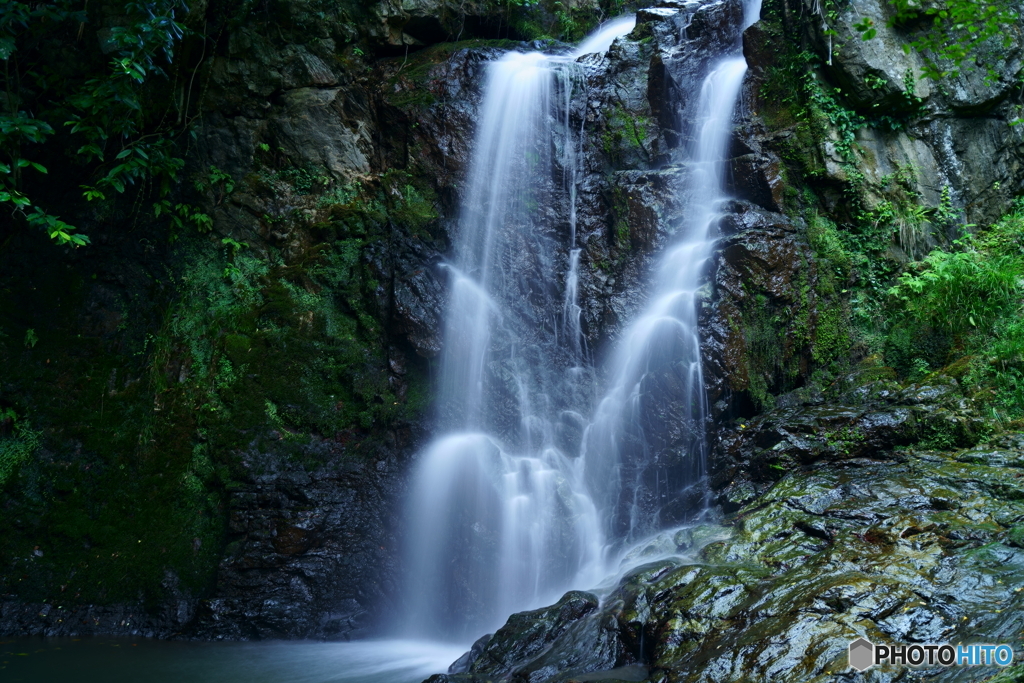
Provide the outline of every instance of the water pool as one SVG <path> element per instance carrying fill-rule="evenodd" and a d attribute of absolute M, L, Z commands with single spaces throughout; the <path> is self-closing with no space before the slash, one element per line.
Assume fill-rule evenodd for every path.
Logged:
<path fill-rule="evenodd" d="M 394 640 L 373 640 L 338 643 L 299 641 L 239 642 L 197 642 L 105 637 L 61 638 L 37 638 L 0 639 L 0 679 L 6 683 L 52 683 L 70 681 L 80 683 L 418 683 L 433 673 L 442 672 L 468 648 L 447 643 Z"/>

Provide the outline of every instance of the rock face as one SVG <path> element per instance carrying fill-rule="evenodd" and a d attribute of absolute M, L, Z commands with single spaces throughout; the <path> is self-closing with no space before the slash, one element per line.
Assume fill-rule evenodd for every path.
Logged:
<path fill-rule="evenodd" d="M 998 38 L 980 47 L 976 62 L 984 67 L 967 65 L 956 77 L 937 84 L 921 76 L 925 66 L 921 55 L 915 52 L 907 54 L 900 48 L 906 37 L 887 25 L 891 8 L 878 0 L 851 3 L 834 21 L 836 56 L 828 67 L 829 74 L 846 93 L 857 110 L 869 113 L 919 109 L 922 115 L 907 130 L 886 132 L 866 127 L 858 140 L 873 182 L 901 166 L 914 168 L 916 188 L 931 205 L 939 205 L 941 188 L 948 185 L 970 221 L 980 223 L 996 219 L 1018 188 L 1022 151 L 1020 134 L 1000 124 L 1013 118 L 1007 106 L 1016 86 L 1012 76 L 1021 69 L 1021 42 L 1016 37 L 1009 46 L 998 45 Z M 862 41 L 852 26 L 864 17 L 872 18 L 879 31 L 876 40 Z M 821 50 L 829 40 L 819 29 L 811 38 Z M 986 70 L 991 66 L 994 76 L 990 78 Z"/>
<path fill-rule="evenodd" d="M 831 680 L 846 667 L 846 646 L 857 637 L 893 642 L 957 641 L 978 632 L 1008 635 L 1018 628 L 1019 597 L 1008 585 L 1023 569 L 1016 529 L 1022 519 L 1013 463 L 1021 457 L 1019 435 L 968 451 L 985 434 L 985 423 L 951 378 L 933 377 L 917 384 L 900 384 L 891 370 L 871 364 L 822 388 L 810 380 L 816 371 L 850 357 L 849 303 L 841 294 L 856 275 L 830 258 L 820 235 L 811 234 L 816 210 L 842 217 L 852 194 L 870 210 L 897 202 L 891 186 L 894 175 L 925 205 L 945 208 L 980 223 L 998 216 L 1021 185 L 1019 132 L 1007 125 L 1009 82 L 1018 71 L 1016 46 L 999 59 L 997 83 L 988 85 L 968 73 L 948 92 L 920 79 L 920 59 L 887 49 L 903 39 L 888 29 L 878 42 L 864 44 L 850 27 L 863 14 L 885 24 L 883 4 L 853 3 L 837 38 L 815 21 L 795 23 L 793 3 L 767 3 L 763 15 L 772 19 L 747 30 L 743 46 L 751 67 L 731 151 L 729 184 L 737 199 L 723 207 L 702 318 L 705 379 L 716 428 L 712 457 L 713 485 L 733 536 L 704 546 L 693 559 L 650 565 L 629 575 L 590 612 L 564 626 L 549 609 L 513 616 L 499 645 L 484 638 L 450 672 L 431 681 L 490 681 L 648 680 L 652 681 Z M 735 23 L 735 5 L 705 2 L 691 17 L 670 7 L 640 12 L 634 39 L 617 42 L 603 60 L 582 60 L 589 70 L 588 140 L 579 219 L 587 267 L 582 273 L 585 330 L 592 349 L 605 349 L 644 300 L 643 274 L 679 224 L 680 180 L 688 171 L 673 163 L 673 152 L 688 136 L 686 95 L 708 61 L 700 41 Z M 805 74 L 841 86 L 844 110 L 824 114 L 820 138 L 805 144 L 797 122 L 781 115 L 775 79 L 783 68 L 778 47 L 784 29 L 798 30 L 826 65 Z M 956 237 L 937 221 L 884 257 L 897 262 L 922 247 Z M 876 671 L 877 680 L 955 679 L 954 672 Z M 800 197 L 800 178 L 821 200 L 811 211 Z M 680 60 L 684 40 L 695 57 Z M 517 635 L 529 641 L 506 646 Z"/>
<path fill-rule="evenodd" d="M 251 475 L 231 491 L 228 543 L 218 571 L 216 597 L 202 601 L 188 632 L 191 637 L 218 639 L 259 639 L 288 637 L 342 639 L 360 636 L 395 614 L 398 548 L 393 531 L 398 525 L 403 489 L 399 459 L 382 449 L 376 461 L 351 456 L 331 442 L 311 447 L 320 451 L 321 466 L 311 470 L 264 453 L 249 452 L 242 459 Z"/>
<path fill-rule="evenodd" d="M 105 635 L 158 637 L 163 638 L 181 636 L 187 631 L 195 615 L 196 604 L 192 597 L 177 590 L 176 577 L 169 575 L 165 587 L 169 595 L 178 594 L 178 601 L 166 600 L 159 610 L 148 609 L 139 604 L 87 605 L 68 605 L 45 603 L 29 603 L 13 600 L 0 602 L 0 631 L 8 637 L 27 636 L 76 637 L 87 635 Z"/>
<path fill-rule="evenodd" d="M 397 580 L 397 517 L 410 459 L 423 442 L 432 361 L 441 350 L 449 231 L 455 220 L 486 64 L 510 49 L 550 48 L 551 39 L 529 45 L 508 41 L 566 31 L 551 2 L 522 7 L 493 2 L 467 3 L 456 10 L 441 3 L 335 3 L 329 13 L 303 0 L 287 1 L 254 13 L 198 2 L 187 20 L 204 31 L 183 49 L 197 88 L 180 95 L 195 134 L 182 150 L 187 164 L 171 199 L 190 213 L 147 220 L 143 239 L 122 224 L 134 209 L 117 206 L 80 217 L 101 250 L 4 262 L 3 286 L 17 305 L 1 314 L 19 338 L 0 352 L 5 366 L 19 369 L 0 378 L 0 404 L 30 418 L 50 447 L 0 486 L 4 542 L 0 546 L 0 632 L 8 634 L 117 632 L 219 638 L 303 637 L 348 639 L 389 618 Z M 578 2 L 571 8 L 575 31 L 600 17 L 596 2 Z M 44 282 L 72 295 L 55 314 Z M 47 245 L 19 236 L 18 253 L 44 253 Z M 40 332 L 44 344 L 22 348 L 25 328 Z M 0 438 L 14 437 L 9 419 L 3 418 Z M 127 564 L 133 565 L 132 581 L 117 581 Z M 130 500 L 123 511 L 112 508 L 122 496 Z"/>
<path fill-rule="evenodd" d="M 721 490 L 721 503 L 726 510 L 734 510 L 737 505 L 750 503 L 756 493 L 762 491 L 776 479 L 772 471 L 783 472 L 822 461 L 869 457 L 913 444 L 940 447 L 968 446 L 976 444 L 986 430 L 986 423 L 974 410 L 972 401 L 962 395 L 955 379 L 939 376 L 930 382 L 902 387 L 892 379 L 893 374 L 890 368 L 870 368 L 842 377 L 824 390 L 810 386 L 779 397 L 778 407 L 748 420 L 742 418 L 729 429 L 721 430 L 714 451 L 715 488 Z"/>

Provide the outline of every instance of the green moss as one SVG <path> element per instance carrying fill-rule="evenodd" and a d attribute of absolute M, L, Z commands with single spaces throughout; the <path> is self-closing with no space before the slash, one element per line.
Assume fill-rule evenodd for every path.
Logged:
<path fill-rule="evenodd" d="M 628 222 L 624 220 L 620 220 L 616 222 L 615 232 L 616 244 L 621 248 L 628 250 L 630 246 L 630 228 Z"/>
<path fill-rule="evenodd" d="M 5 434 L 0 430 L 0 489 L 20 468 L 23 464 L 34 456 L 40 445 L 40 439 L 41 433 L 33 430 L 26 420 L 18 421 L 16 413 L 11 409 L 1 409 L 0 414 L 0 423 L 6 423 L 11 425 L 8 430 L 11 433 Z"/>
<path fill-rule="evenodd" d="M 653 39 L 653 23 L 649 22 L 644 22 L 642 23 L 638 23 L 628 37 L 631 40 L 639 42 L 645 42 Z"/>
<path fill-rule="evenodd" d="M 856 427 L 844 427 L 834 431 L 827 431 L 823 434 L 827 445 L 838 453 L 845 455 L 865 442 L 866 436 L 862 430 Z"/>
<path fill-rule="evenodd" d="M 271 178 L 289 183 L 296 194 L 303 195 L 311 194 L 322 191 L 331 185 L 332 179 L 325 169 L 309 166 L 298 168 L 288 168 L 275 173 Z"/>
<path fill-rule="evenodd" d="M 744 318 L 746 326 L 743 332 L 746 344 L 745 358 L 751 398 L 760 409 L 768 409 L 774 405 L 774 397 L 770 394 L 777 375 L 783 364 L 784 358 L 783 351 L 786 345 L 783 335 L 782 318 L 773 314 L 767 296 L 756 295 L 753 304 L 746 312 Z"/>
<path fill-rule="evenodd" d="M 990 678 L 983 679 L 985 683 L 1024 683 L 1024 665 L 1017 665 L 1002 670 Z"/>
<path fill-rule="evenodd" d="M 639 113 L 626 110 L 621 104 L 617 104 L 607 116 L 604 129 L 600 135 L 602 150 L 614 164 L 619 164 L 625 154 L 645 153 L 644 145 L 652 125 L 650 118 Z"/>
<path fill-rule="evenodd" d="M 436 222 L 435 197 L 408 173 L 396 171 L 334 193 L 322 208 L 332 217 L 314 231 L 327 239 L 285 259 L 278 252 L 226 247 L 207 235 L 185 235 L 175 243 L 155 297 L 138 281 L 132 294 L 104 316 L 120 315 L 100 331 L 82 330 L 81 312 L 95 284 L 65 264 L 27 277 L 4 261 L 2 286 L 13 294 L 0 300 L 0 364 L 12 369 L 0 390 L 0 410 L 16 413 L 18 427 L 0 417 L 0 503 L 0 590 L 26 600 L 57 600 L 67 603 L 159 602 L 168 571 L 177 576 L 183 589 L 202 595 L 215 576 L 226 523 L 226 495 L 240 451 L 251 447 L 309 461 L 305 445 L 313 439 L 342 439 L 353 458 L 368 450 L 396 422 L 418 414 L 426 403 L 427 378 L 414 364 L 408 368 L 404 398 L 393 391 L 385 351 L 388 345 L 375 303 L 380 282 L 371 260 L 399 228 L 430 238 Z M 35 345 L 23 344 L 28 328 L 38 333 Z M 283 226 L 299 219 L 291 215 L 273 219 Z"/>
<path fill-rule="evenodd" d="M 184 478 L 191 462 L 196 421 L 186 399 L 163 379 L 180 369 L 159 365 L 152 374 L 145 369 L 155 345 L 150 333 L 155 311 L 144 291 L 102 304 L 98 317 L 81 316 L 89 293 L 111 291 L 50 254 L 51 267 L 28 273 L 7 255 L 2 268 L 7 295 L 0 303 L 0 363 L 7 369 L 0 405 L 13 405 L 21 427 L 5 437 L 4 451 L 14 450 L 20 461 L 0 487 L 0 503 L 6 511 L 0 518 L 0 590 L 28 600 L 61 600 L 69 603 L 156 599 L 169 570 L 177 574 L 184 588 L 202 592 L 215 571 L 223 519 L 217 490 Z M 13 341 L 26 326 L 38 331 L 38 343 L 29 349 Z"/>
<path fill-rule="evenodd" d="M 611 195 L 611 215 L 614 227 L 612 238 L 615 246 L 620 252 L 621 256 L 625 256 L 631 249 L 630 209 L 628 193 L 626 189 L 617 186 L 612 188 Z"/>
<path fill-rule="evenodd" d="M 399 225 L 422 239 L 433 239 L 438 215 L 437 208 L 439 201 L 431 187 L 420 178 L 405 170 L 391 169 L 373 179 L 334 189 L 318 198 L 319 206 L 327 208 L 330 221 L 322 226 L 328 228 L 338 236 L 364 238 L 375 234 L 384 236 L 389 230 L 389 221 Z M 351 250 L 356 248 L 353 242 L 344 248 Z"/>
<path fill-rule="evenodd" d="M 819 260 L 827 260 L 827 263 L 821 264 L 823 272 L 829 276 L 834 276 L 842 282 L 846 279 L 852 266 L 852 260 L 846 249 L 838 230 L 834 222 L 820 215 L 815 210 L 811 210 L 807 216 L 807 235 L 809 243 Z M 835 292 L 822 292 L 828 294 Z"/>
<path fill-rule="evenodd" d="M 812 352 L 812 356 L 816 363 L 825 364 L 846 357 L 850 347 L 850 340 L 848 329 L 847 317 L 841 308 L 827 308 L 819 311 L 815 329 L 815 338 Z"/>

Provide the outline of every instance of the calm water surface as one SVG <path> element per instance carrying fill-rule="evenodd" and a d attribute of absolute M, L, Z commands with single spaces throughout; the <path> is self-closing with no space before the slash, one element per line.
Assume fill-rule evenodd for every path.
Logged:
<path fill-rule="evenodd" d="M 86 638 L 24 638 L 0 640 L 0 681 L 7 683 L 186 683 L 418 683 L 431 674 L 443 671 L 469 647 L 416 641 L 387 640 L 332 643 L 283 641 L 250 643 L 202 643 L 102 637 Z"/>

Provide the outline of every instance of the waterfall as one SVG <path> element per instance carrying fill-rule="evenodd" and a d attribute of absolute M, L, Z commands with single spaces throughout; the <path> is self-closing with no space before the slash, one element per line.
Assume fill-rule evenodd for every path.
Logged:
<path fill-rule="evenodd" d="M 606 370 L 610 388 L 599 402 L 578 389 L 581 376 L 592 376 L 580 326 L 579 277 L 581 250 L 576 237 L 577 131 L 571 130 L 569 110 L 582 73 L 574 60 L 592 52 L 602 52 L 636 23 L 632 16 L 606 23 L 569 56 L 511 52 L 489 66 L 474 150 L 463 196 L 453 261 L 446 265 L 450 292 L 441 365 L 436 438 L 418 457 L 407 507 L 408 535 L 405 632 L 415 636 L 466 638 L 500 626 L 509 613 L 552 603 L 566 588 L 592 588 L 613 569 L 612 561 L 638 540 L 680 520 L 663 512 L 669 499 L 686 499 L 689 512 L 703 508 L 706 414 L 698 323 L 704 271 L 714 243 L 708 232 L 723 196 L 722 173 L 735 105 L 746 67 L 738 49 L 711 68 L 701 88 L 692 145 L 683 151 L 688 181 L 677 190 L 686 200 L 685 222 L 652 276 L 650 303 L 623 334 Z M 648 440 L 646 414 L 660 409 L 669 395 L 681 427 L 670 459 L 655 453 Z"/>
<path fill-rule="evenodd" d="M 630 14 L 611 19 L 600 26 L 577 47 L 572 56 L 577 57 L 592 53 L 602 53 L 608 50 L 616 38 L 626 35 L 634 28 L 636 21 L 635 15 Z"/>
<path fill-rule="evenodd" d="M 626 331 L 611 361 L 612 388 L 600 402 L 584 439 L 587 482 L 603 512 L 605 528 L 626 541 L 637 541 L 661 528 L 667 520 L 662 519 L 663 506 L 691 490 L 690 498 L 700 497 L 706 471 L 705 402 L 697 316 L 702 286 L 702 276 L 714 242 L 707 233 L 722 199 L 723 159 L 731 128 L 732 114 L 747 64 L 741 56 L 723 59 L 706 77 L 701 87 L 695 143 L 689 154 L 686 217 L 679 242 L 665 253 L 654 275 L 651 302 Z M 679 401 L 683 435 L 673 463 L 652 459 L 644 417 L 665 407 L 656 404 L 669 396 Z"/>
<path fill-rule="evenodd" d="M 563 279 L 556 229 L 562 218 L 575 230 L 576 148 L 567 113 L 580 72 L 571 58 L 513 51 L 489 66 L 479 125 L 460 216 L 454 263 L 448 265 L 450 298 L 446 315 L 445 348 L 441 366 L 437 437 L 420 457 L 408 506 L 410 525 L 408 598 L 411 630 L 417 634 L 462 636 L 499 625 L 510 612 L 549 602 L 581 577 L 595 576 L 604 542 L 596 509 L 584 486 L 582 464 L 566 432 L 581 432 L 588 407 L 571 388 L 582 357 L 578 305 L 573 292 L 558 305 L 560 281 L 575 282 L 579 251 L 571 246 Z"/>
<path fill-rule="evenodd" d="M 725 195 L 723 188 L 726 155 L 734 112 L 747 68 L 738 34 L 732 50 L 712 66 L 700 87 L 691 143 L 685 153 L 686 181 L 678 190 L 684 199 L 684 219 L 678 240 L 666 252 L 653 275 L 653 294 L 648 305 L 624 333 L 610 361 L 611 387 L 596 409 L 583 439 L 581 459 L 585 464 L 587 487 L 602 515 L 602 527 L 611 538 L 618 540 L 624 556 L 632 545 L 681 520 L 680 513 L 707 509 L 706 399 L 703 380 L 698 313 L 705 287 L 705 271 L 715 241 L 710 233 Z M 669 452 L 654 453 L 647 431 L 653 415 L 668 410 L 666 402 L 675 402 L 677 410 L 669 413 L 677 423 L 678 434 Z M 761 0 L 746 0 L 742 28 L 752 25 L 759 17 Z"/>

